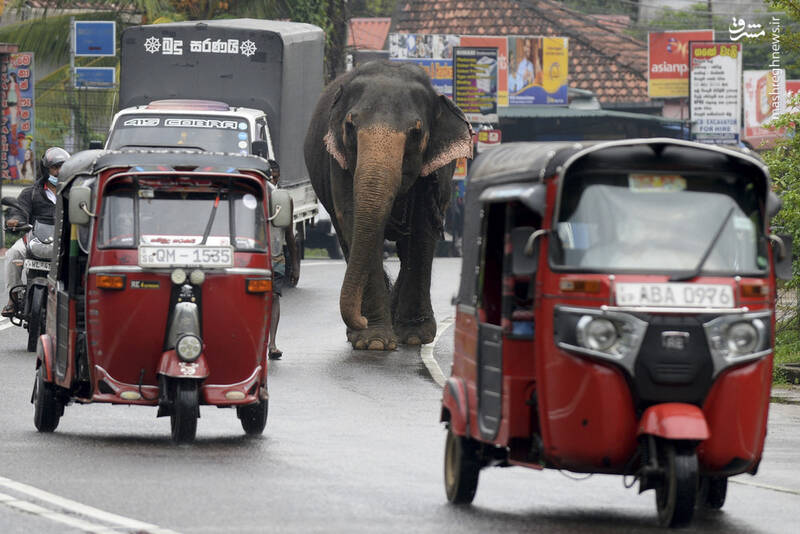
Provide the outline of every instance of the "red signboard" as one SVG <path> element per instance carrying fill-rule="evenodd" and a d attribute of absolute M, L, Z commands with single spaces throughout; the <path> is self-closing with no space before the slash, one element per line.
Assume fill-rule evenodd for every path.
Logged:
<path fill-rule="evenodd" d="M 688 31 L 653 32 L 649 33 L 648 48 L 649 57 L 648 70 L 648 97 L 653 98 L 680 98 L 689 96 L 689 41 L 714 41 L 714 30 L 693 30 Z"/>

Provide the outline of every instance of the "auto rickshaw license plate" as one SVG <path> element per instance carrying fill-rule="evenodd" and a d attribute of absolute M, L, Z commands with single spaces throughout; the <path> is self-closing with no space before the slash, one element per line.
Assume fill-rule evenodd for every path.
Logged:
<path fill-rule="evenodd" d="M 139 247 L 139 265 L 145 267 L 233 267 L 233 251 L 231 247 L 217 246 L 156 246 L 146 245 Z"/>
<path fill-rule="evenodd" d="M 702 308 L 730 308 L 734 306 L 733 294 L 730 286 L 718 284 L 663 283 L 617 283 L 616 288 L 616 301 L 619 306 L 648 306 Z"/>

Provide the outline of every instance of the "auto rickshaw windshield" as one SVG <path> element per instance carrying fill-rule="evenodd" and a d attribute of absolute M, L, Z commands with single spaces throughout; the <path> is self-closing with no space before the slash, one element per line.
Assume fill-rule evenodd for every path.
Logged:
<path fill-rule="evenodd" d="M 610 174 L 589 172 L 566 177 L 561 197 L 555 244 L 551 252 L 552 265 L 580 270 L 607 272 L 677 273 L 690 272 L 724 275 L 765 275 L 768 264 L 762 214 L 753 183 L 746 177 L 710 175 L 677 175 L 650 173 Z"/>
<path fill-rule="evenodd" d="M 142 244 L 202 244 L 217 246 L 232 246 L 237 250 L 266 251 L 266 222 L 262 201 L 251 191 L 225 189 L 209 190 L 141 188 L 129 184 L 111 190 L 104 196 L 97 244 L 101 248 L 132 248 Z"/>

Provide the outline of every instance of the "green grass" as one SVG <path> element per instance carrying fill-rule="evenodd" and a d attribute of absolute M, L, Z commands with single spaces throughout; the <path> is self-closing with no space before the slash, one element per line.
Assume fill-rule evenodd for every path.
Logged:
<path fill-rule="evenodd" d="M 797 316 L 785 322 L 778 323 L 776 333 L 776 343 L 774 357 L 773 384 L 788 384 L 787 378 L 779 368 L 780 365 L 790 363 L 800 363 L 800 323 Z"/>

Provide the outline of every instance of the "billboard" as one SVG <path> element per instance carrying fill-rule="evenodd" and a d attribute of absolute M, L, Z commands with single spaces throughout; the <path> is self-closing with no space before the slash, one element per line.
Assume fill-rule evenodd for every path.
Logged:
<path fill-rule="evenodd" d="M 773 143 L 776 138 L 782 135 L 781 131 L 766 129 L 766 124 L 778 117 L 786 109 L 786 94 L 785 71 L 781 69 L 772 69 L 770 70 L 748 70 L 743 72 L 744 98 L 744 137 L 756 148 L 762 146 L 764 142 Z"/>
<path fill-rule="evenodd" d="M 709 42 L 714 40 L 714 30 L 686 30 L 684 31 L 650 32 L 648 38 L 648 97 L 653 98 L 680 98 L 689 96 L 689 42 L 694 41 L 702 41 Z"/>
<path fill-rule="evenodd" d="M 786 100 L 788 104 L 792 99 L 798 97 L 800 94 L 800 80 L 786 80 Z M 786 113 L 800 113 L 800 107 L 794 106 L 787 106 Z"/>
<path fill-rule="evenodd" d="M 36 161 L 34 157 L 34 97 L 33 52 L 8 54 L 0 66 L 0 84 L 2 88 L 2 116 L 0 130 L 0 178 L 7 180 L 34 180 L 36 176 Z"/>
<path fill-rule="evenodd" d="M 508 106 L 508 39 L 505 37 L 491 36 L 462 36 L 460 39 L 460 46 L 466 47 L 497 48 L 497 102 L 498 106 Z"/>
<path fill-rule="evenodd" d="M 497 106 L 497 48 L 456 47 L 454 51 L 454 101 L 464 113 L 469 122 L 478 123 L 498 123 Z"/>
<path fill-rule="evenodd" d="M 739 144 L 741 125 L 740 115 L 742 96 L 741 86 L 742 64 L 742 43 L 691 42 L 689 47 L 690 65 L 690 115 L 692 122 L 692 139 L 703 142 L 727 144 Z"/>
<path fill-rule="evenodd" d="M 568 71 L 568 39 L 557 37 L 541 37 L 518 36 L 508 37 L 509 63 L 508 74 L 509 106 L 522 105 L 568 105 L 567 87 Z"/>
<path fill-rule="evenodd" d="M 73 48 L 75 56 L 116 56 L 116 34 L 114 21 L 74 21 L 74 37 Z"/>

